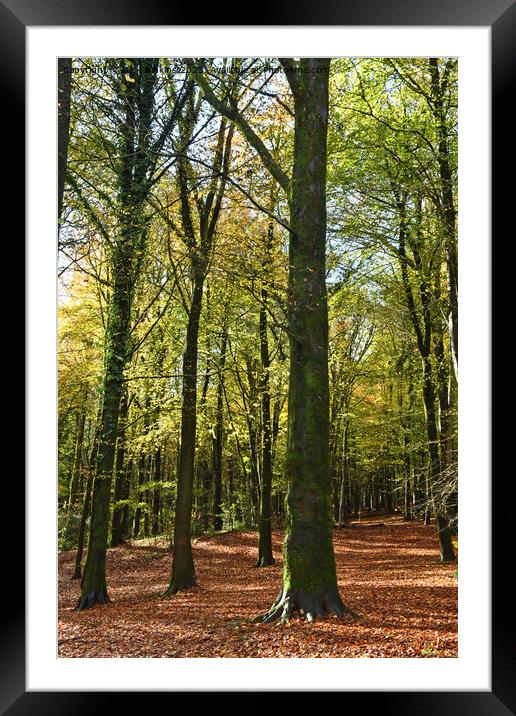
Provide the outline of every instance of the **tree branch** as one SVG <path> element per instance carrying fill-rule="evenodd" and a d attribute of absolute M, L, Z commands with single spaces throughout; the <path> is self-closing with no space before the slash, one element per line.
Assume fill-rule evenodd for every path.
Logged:
<path fill-rule="evenodd" d="M 290 191 L 290 183 L 289 178 L 272 156 L 262 140 L 238 110 L 235 104 L 229 106 L 217 98 L 212 88 L 207 80 L 201 72 L 195 70 L 196 66 L 194 60 L 190 58 L 184 58 L 185 63 L 189 69 L 192 77 L 200 87 L 202 89 L 204 97 L 215 110 L 232 122 L 235 123 L 249 144 L 256 150 L 269 172 L 288 195 Z"/>

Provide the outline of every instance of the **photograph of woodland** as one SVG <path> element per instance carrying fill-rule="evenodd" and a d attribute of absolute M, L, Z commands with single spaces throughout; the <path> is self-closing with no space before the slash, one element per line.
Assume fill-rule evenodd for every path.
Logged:
<path fill-rule="evenodd" d="M 58 195 L 58 577 L 60 657 L 231 657 L 457 658 L 458 453 L 457 58 L 442 57 L 394 58 L 76 58 L 60 58 L 57 69 Z"/>

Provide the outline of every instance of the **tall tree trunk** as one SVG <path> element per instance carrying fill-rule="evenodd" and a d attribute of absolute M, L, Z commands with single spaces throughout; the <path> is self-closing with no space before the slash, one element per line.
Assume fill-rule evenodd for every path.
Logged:
<path fill-rule="evenodd" d="M 191 545 L 191 526 L 193 491 L 194 461 L 196 436 L 198 334 L 202 303 L 204 275 L 204 268 L 198 266 L 195 275 L 186 338 L 186 347 L 183 358 L 183 378 L 180 451 L 179 458 L 178 479 L 173 546 L 173 558 L 171 582 L 164 595 L 168 596 L 197 585 Z"/>
<path fill-rule="evenodd" d="M 346 611 L 339 594 L 332 538 L 331 491 L 329 468 L 329 389 L 328 366 L 328 315 L 325 267 L 326 217 L 326 168 L 329 59 L 305 58 L 300 60 L 300 74 L 288 75 L 294 97 L 295 116 L 294 164 L 291 193 L 289 257 L 289 309 L 290 365 L 286 470 L 288 485 L 286 528 L 284 550 L 283 584 L 277 599 L 267 614 L 261 617 L 263 621 L 287 620 L 293 612 L 300 612 L 310 621 L 330 613 L 341 615 Z"/>
<path fill-rule="evenodd" d="M 68 512 L 76 502 L 78 493 L 80 489 L 81 480 L 84 434 L 86 418 L 86 409 L 84 405 L 77 414 L 76 419 L 76 427 L 77 431 L 71 480 L 70 485 L 68 507 Z"/>
<path fill-rule="evenodd" d="M 108 540 L 110 493 L 115 456 L 115 448 L 121 399 L 127 342 L 130 324 L 130 310 L 129 287 L 127 283 L 126 271 L 121 271 L 115 279 L 114 293 L 109 314 L 106 336 L 107 349 L 100 437 L 92 500 L 92 514 L 88 550 L 81 587 L 81 594 L 77 606 L 79 610 L 92 606 L 96 603 L 106 603 L 110 601 L 107 592 L 105 569 L 106 552 Z"/>
<path fill-rule="evenodd" d="M 271 421 L 270 388 L 269 371 L 271 362 L 269 353 L 267 319 L 267 307 L 268 291 L 265 277 L 261 289 L 261 301 L 259 315 L 259 330 L 261 367 L 260 388 L 262 415 L 262 453 L 261 496 L 259 526 L 259 545 L 257 567 L 262 567 L 274 564 L 275 560 L 273 556 L 271 529 L 271 499 L 272 477 L 272 444 Z M 270 252 L 272 241 L 272 226 L 269 225 L 267 253 Z"/>
<path fill-rule="evenodd" d="M 58 61 L 58 221 L 62 216 L 62 209 L 68 153 L 70 118 L 71 96 L 72 62 L 72 58 L 59 58 Z"/>
<path fill-rule="evenodd" d="M 144 496 L 143 487 L 146 481 L 146 467 L 147 457 L 142 448 L 142 452 L 140 454 L 138 462 L 138 472 L 137 470 L 138 477 L 136 495 L 138 505 L 135 510 L 134 514 L 132 534 L 133 539 L 137 539 L 140 535 L 140 531 L 142 512 L 141 504 Z"/>
<path fill-rule="evenodd" d="M 349 418 L 348 414 L 349 410 L 349 404 L 346 402 L 344 407 L 345 411 L 343 426 L 342 453 L 341 470 L 341 477 L 339 499 L 339 506 L 338 525 L 342 527 L 346 525 L 347 521 L 346 510 L 346 489 L 349 479 Z"/>
<path fill-rule="evenodd" d="M 432 485 L 439 477 L 441 473 L 441 466 L 439 450 L 439 440 L 437 420 L 435 405 L 435 392 L 430 359 L 426 358 L 424 362 L 423 395 L 425 407 L 430 465 L 430 492 L 432 492 Z M 443 563 L 456 560 L 447 518 L 438 506 L 435 511 L 436 515 L 437 528 L 440 550 L 440 558 Z"/>
<path fill-rule="evenodd" d="M 257 369 L 257 364 L 255 359 L 247 355 L 245 361 L 247 378 L 249 389 L 248 397 L 246 400 L 246 390 L 240 376 L 240 372 L 235 363 L 237 379 L 242 393 L 242 398 L 245 406 L 249 440 L 250 464 L 250 481 L 252 500 L 256 508 L 256 512 L 259 516 L 261 498 L 259 445 L 260 437 L 260 429 L 259 420 L 253 407 L 258 403 L 259 397 L 259 387 L 256 379 Z"/>
<path fill-rule="evenodd" d="M 212 441 L 213 451 L 213 471 L 214 491 L 213 508 L 214 520 L 213 524 L 216 531 L 222 530 L 223 526 L 222 503 L 222 459 L 223 437 L 223 401 L 224 377 L 223 373 L 225 364 L 227 341 L 227 328 L 224 324 L 222 335 L 220 348 L 219 371 L 217 393 L 216 422 L 215 427 L 215 434 Z"/>
<path fill-rule="evenodd" d="M 76 609 L 81 610 L 99 603 L 108 603 L 105 565 L 109 528 L 111 487 L 115 458 L 115 449 L 124 378 L 124 370 L 127 362 L 133 292 L 143 258 L 146 233 L 144 206 L 150 187 L 147 174 L 152 163 L 152 154 L 149 150 L 154 94 L 159 61 L 151 58 L 144 58 L 129 65 L 123 60 L 118 61 L 118 86 L 119 98 L 125 108 L 124 119 L 120 126 L 120 158 L 117 171 L 118 199 L 120 205 L 119 230 L 110 249 L 110 260 L 113 279 L 113 291 L 109 307 L 105 338 L 105 351 L 101 429 L 92 500 L 92 514 L 87 556 L 81 586 L 81 594 Z M 127 86 L 122 80 L 130 72 L 135 81 Z"/>
<path fill-rule="evenodd" d="M 331 490 L 329 463 L 328 314 L 325 275 L 326 209 L 326 179 L 329 59 L 302 58 L 299 62 L 290 58 L 280 58 L 294 97 L 295 119 L 294 164 L 291 181 L 239 111 L 235 101 L 228 104 L 218 99 L 204 76 L 197 71 L 194 60 L 184 59 L 211 105 L 238 126 L 243 135 L 259 154 L 266 168 L 289 195 L 290 207 L 289 274 L 289 310 L 288 325 L 290 344 L 289 417 L 286 467 L 288 486 L 283 582 L 278 598 L 269 611 L 256 619 L 265 622 L 288 618 L 294 612 L 303 613 L 308 620 L 331 613 L 342 615 L 345 609 L 339 595 L 332 539 Z"/>
<path fill-rule="evenodd" d="M 423 400 L 425 408 L 429 461 L 429 469 L 424 522 L 428 525 L 429 519 L 428 501 L 432 494 L 432 486 L 440 476 L 441 470 L 435 387 L 431 358 L 432 334 L 432 318 L 430 288 L 422 270 L 422 262 L 419 250 L 420 235 L 412 245 L 415 263 L 419 270 L 419 292 L 422 310 L 422 324 L 419 318 L 409 277 L 405 242 L 409 239 L 405 198 L 400 197 L 397 187 L 392 187 L 397 200 L 400 219 L 399 254 L 402 280 L 410 316 L 415 331 L 418 348 L 423 364 Z M 436 519 L 441 561 L 455 561 L 455 556 L 447 519 L 437 508 Z M 420 198 L 416 202 L 416 227 L 421 226 L 418 214 L 421 210 Z"/>
<path fill-rule="evenodd" d="M 154 482 L 152 506 L 152 525 L 151 532 L 153 536 L 159 535 L 161 526 L 160 523 L 160 490 L 156 483 L 161 481 L 162 466 L 161 451 L 161 447 L 158 447 L 155 454 L 154 469 L 153 482 Z"/>
<path fill-rule="evenodd" d="M 203 290 L 225 189 L 226 177 L 228 173 L 232 139 L 234 130 L 232 125 L 226 133 L 227 122 L 221 118 L 213 160 L 213 174 L 206 197 L 196 202 L 199 222 L 198 233 L 194 228 L 190 203 L 191 186 L 189 182 L 192 175 L 191 168 L 186 157 L 182 156 L 178 162 L 178 186 L 180 198 L 182 227 L 189 253 L 192 278 L 192 296 L 189 313 L 185 350 L 183 360 L 183 382 L 180 450 L 174 536 L 173 559 L 171 579 L 165 597 L 196 585 L 196 577 L 191 544 L 194 465 L 197 419 L 197 386 L 199 322 L 202 308 Z M 183 121 L 181 140 L 186 150 L 192 138 L 200 105 L 190 93 L 187 114 Z"/>
<path fill-rule="evenodd" d="M 100 435 L 100 414 L 99 414 L 96 425 L 90 457 L 88 463 L 86 487 L 80 524 L 79 528 L 78 541 L 74 571 L 72 579 L 80 579 L 82 572 L 81 566 L 86 532 L 86 524 L 90 513 L 93 483 Z"/>
<path fill-rule="evenodd" d="M 125 463 L 126 447 L 126 426 L 128 410 L 128 400 L 127 389 L 124 389 L 121 400 L 118 435 L 117 439 L 116 456 L 114 493 L 114 502 L 116 503 L 123 499 L 122 497 L 125 491 L 126 469 Z M 122 528 L 122 518 L 123 506 L 114 507 L 112 518 L 111 533 L 111 546 L 114 547 L 123 543 Z"/>
<path fill-rule="evenodd" d="M 84 499 L 83 508 L 79 530 L 78 541 L 74 571 L 72 579 L 81 579 L 81 567 L 85 536 L 86 532 L 86 524 L 90 511 L 94 473 L 93 469 L 89 468 Z"/>
<path fill-rule="evenodd" d="M 438 160 L 440 180 L 440 209 L 442 214 L 446 240 L 446 260 L 448 284 L 449 312 L 449 326 L 450 346 L 456 380 L 458 375 L 458 268 L 456 222 L 456 212 L 453 191 L 454 184 L 445 109 L 447 82 L 439 71 L 439 60 L 435 58 L 429 58 L 429 68 L 432 81 L 432 107 L 437 124 L 438 136 Z"/>

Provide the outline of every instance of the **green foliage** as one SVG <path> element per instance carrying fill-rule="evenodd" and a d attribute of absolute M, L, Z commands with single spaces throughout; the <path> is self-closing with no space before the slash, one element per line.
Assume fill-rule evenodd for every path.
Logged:
<path fill-rule="evenodd" d="M 330 466 L 334 504 L 338 503 L 343 481 L 348 514 L 390 501 L 403 510 L 406 487 L 413 516 L 420 516 L 428 499 L 428 440 L 423 399 L 423 369 L 406 288 L 413 293 L 416 324 L 431 312 L 430 359 L 437 398 L 445 385 L 451 385 L 449 460 L 433 496 L 455 509 L 456 397 L 448 324 L 450 293 L 447 271 L 449 247 L 446 237 L 441 177 L 443 146 L 447 149 L 456 206 L 457 174 L 457 61 L 439 57 L 441 102 L 437 101 L 428 58 L 346 58 L 331 61 L 328 153 L 328 191 L 327 280 L 329 311 Z M 200 250 L 185 238 L 182 213 L 189 208 L 197 235 L 201 229 L 197 211 L 216 179 L 210 171 L 219 121 L 197 91 L 190 97 L 198 114 L 196 143 L 189 148 L 188 202 L 181 202 L 176 130 L 159 147 L 152 191 L 135 216 L 116 187 L 127 108 L 124 100 L 135 91 L 138 63 L 128 59 L 121 75 L 114 59 L 74 59 L 74 74 L 68 181 L 60 229 L 58 494 L 60 506 L 68 502 L 77 458 L 78 416 L 85 415 L 84 437 L 79 447 L 82 482 L 76 500 L 82 502 L 94 449 L 104 379 L 111 376 L 106 353 L 107 323 L 114 290 L 113 259 L 124 248 L 119 233 L 120 221 L 136 230 L 144 227 L 145 241 L 133 248 L 139 280 L 131 284 L 132 311 L 127 364 L 122 377 L 128 404 L 123 436 L 120 427 L 114 476 L 127 491 L 111 496 L 111 511 L 127 509 L 129 535 L 137 509 L 142 513 L 141 531 L 152 531 L 155 516 L 159 532 L 173 531 L 183 395 L 183 357 L 193 281 L 192 260 Z M 257 525 L 263 447 L 259 311 L 267 291 L 267 334 L 271 363 L 268 373 L 273 429 L 273 521 L 284 520 L 289 382 L 288 283 L 288 202 L 243 136 L 236 131 L 217 231 L 209 254 L 199 331 L 194 508 L 194 534 L 212 529 L 214 441 L 216 437 L 218 388 L 222 381 L 223 513 L 225 530 Z M 259 93 L 264 77 L 251 61 L 241 60 L 239 100 L 273 156 L 287 174 L 291 171 L 294 129 L 289 88 L 282 73 L 271 74 L 267 94 Z M 157 91 L 156 112 L 147 141 L 156 141 L 186 82 L 182 61 L 167 58 Z M 59 514 L 60 549 L 75 547 L 82 504 Z M 217 91 L 222 97 L 226 79 L 218 59 L 209 65 Z M 406 234 L 405 263 L 400 253 L 400 204 L 403 198 Z M 221 335 L 227 334 L 226 358 L 221 367 Z"/>

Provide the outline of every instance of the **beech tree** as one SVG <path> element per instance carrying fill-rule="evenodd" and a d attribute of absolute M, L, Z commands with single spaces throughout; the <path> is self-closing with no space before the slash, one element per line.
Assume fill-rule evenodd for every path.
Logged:
<path fill-rule="evenodd" d="M 202 97 L 189 85 L 189 94 L 184 113 L 179 122 L 180 133 L 176 151 L 178 155 L 177 188 L 180 201 L 180 226 L 168 212 L 163 215 L 168 225 L 182 240 L 186 249 L 190 266 L 191 284 L 185 306 L 188 316 L 188 323 L 183 361 L 183 381 L 180 449 L 178 471 L 178 486 L 174 528 L 174 548 L 171 580 L 166 596 L 196 585 L 196 578 L 191 546 L 191 520 L 194 474 L 194 459 L 197 423 L 197 371 L 199 324 L 202 308 L 204 286 L 211 256 L 219 217 L 221 211 L 229 165 L 233 131 L 224 118 L 220 121 L 211 164 L 213 174 L 203 195 L 197 187 L 199 181 L 187 151 L 198 126 Z M 194 207 L 196 214 L 195 220 L 191 203 L 191 195 L 195 196 Z"/>
<path fill-rule="evenodd" d="M 81 583 L 81 595 L 77 606 L 78 610 L 109 601 L 106 582 L 105 563 L 109 524 L 110 493 L 121 400 L 127 359 L 133 297 L 145 249 L 147 222 L 145 207 L 160 151 L 175 122 L 179 101 L 157 137 L 153 138 L 154 107 L 159 61 L 154 59 L 120 60 L 109 64 L 107 68 L 111 75 L 115 106 L 119 113 L 118 137 L 117 155 L 114 165 L 116 185 L 116 197 L 108 201 L 117 218 L 116 236 L 112 240 L 98 218 L 92 205 L 81 190 L 79 180 L 73 179 L 72 185 L 84 207 L 94 218 L 108 243 L 110 267 L 112 275 L 112 294 L 108 310 L 105 340 L 105 368 L 103 384 L 103 398 L 92 499 L 91 522 L 87 556 Z"/>
<path fill-rule="evenodd" d="M 328 117 L 328 90 L 329 60 L 317 58 L 290 59 L 284 57 L 281 61 L 291 89 L 295 107 L 294 157 L 292 175 L 288 177 L 234 103 L 229 104 L 218 98 L 206 78 L 197 71 L 192 74 L 201 87 L 208 102 L 222 115 L 236 124 L 243 135 L 260 156 L 266 167 L 288 197 L 290 210 L 289 241 L 289 290 L 288 327 L 290 343 L 289 426 L 286 467 L 288 487 L 283 583 L 277 599 L 268 612 L 258 618 L 265 622 L 288 619 L 296 611 L 310 620 L 332 613 L 341 615 L 346 611 L 338 590 L 332 538 L 329 455 L 328 315 L 326 289 L 326 152 Z M 185 60 L 191 69 L 195 71 L 195 61 Z"/>

